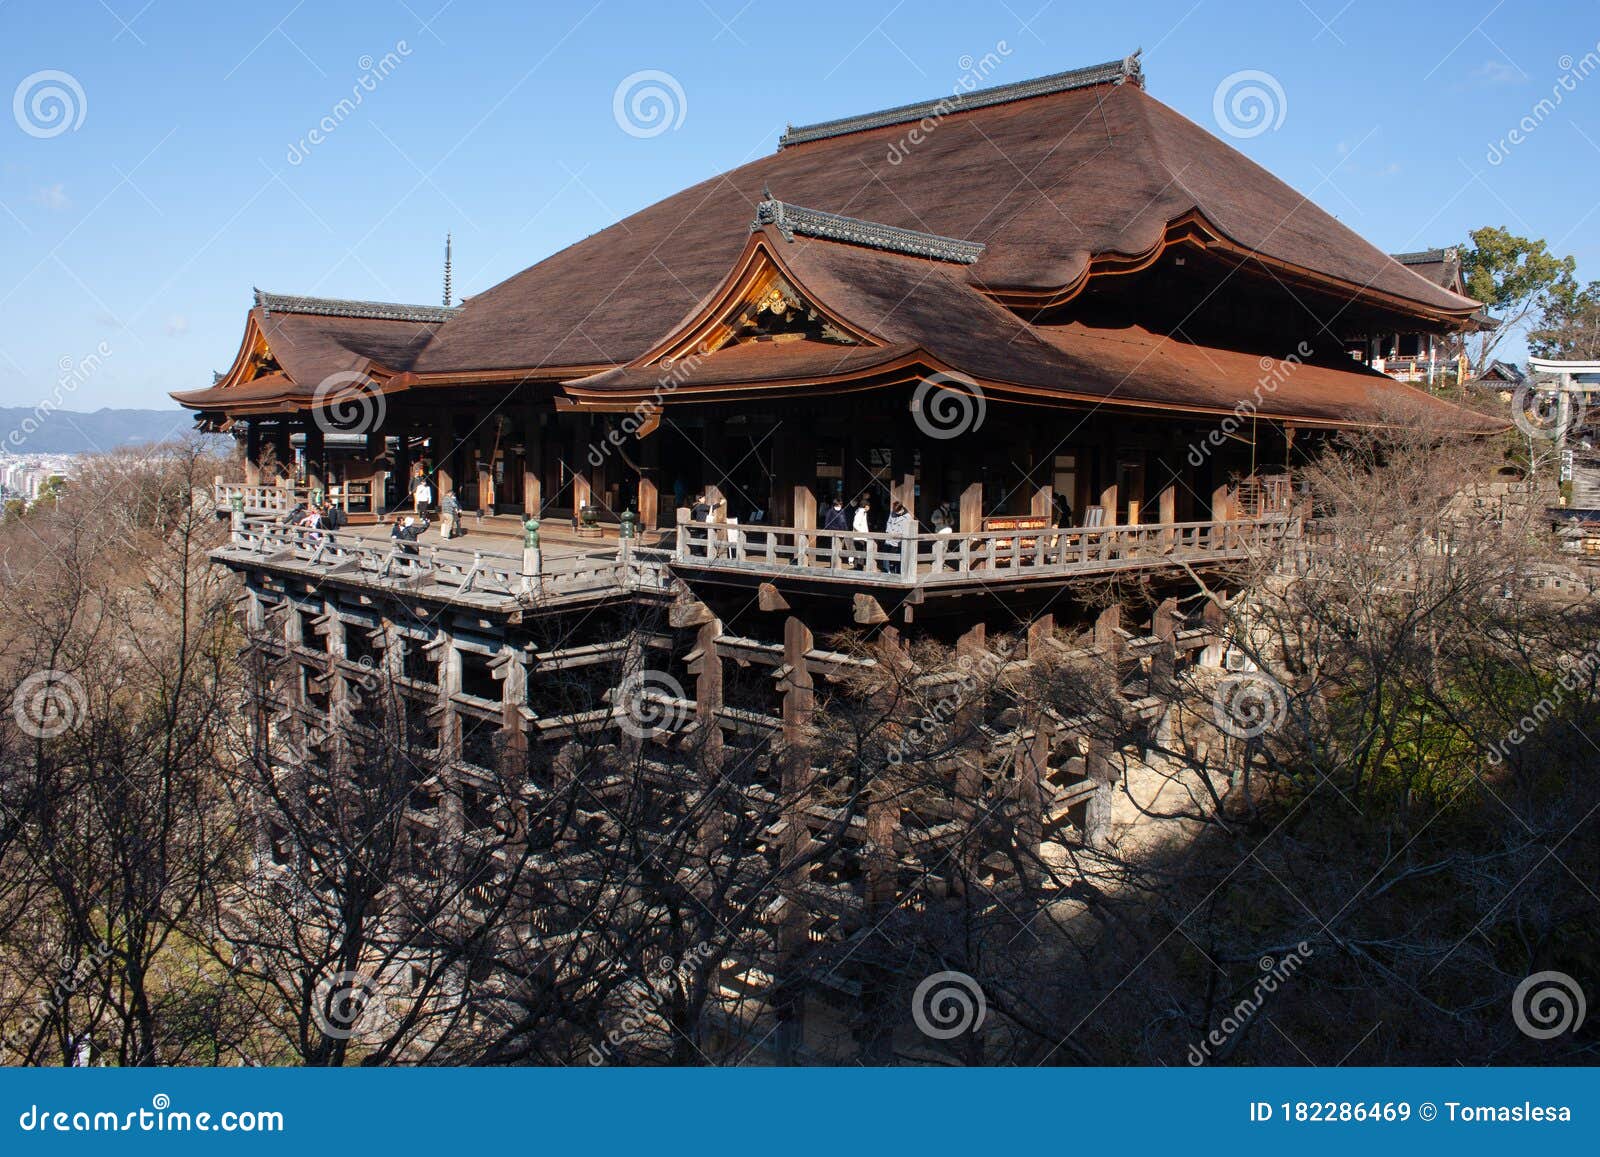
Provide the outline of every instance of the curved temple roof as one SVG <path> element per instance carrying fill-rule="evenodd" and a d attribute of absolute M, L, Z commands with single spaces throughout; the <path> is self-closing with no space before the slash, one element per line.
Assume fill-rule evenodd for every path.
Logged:
<path fill-rule="evenodd" d="M 693 317 L 720 291 L 756 229 L 826 304 L 863 329 L 874 329 L 883 347 L 911 348 L 960 373 L 1077 396 L 1071 377 L 1086 373 L 1086 361 L 1060 349 L 1062 335 L 1012 312 L 1069 302 L 1094 276 L 1137 268 L 1174 243 L 1214 247 L 1284 279 L 1436 327 L 1461 326 L 1479 306 L 1393 260 L 1224 142 L 1146 94 L 1135 57 L 1002 87 L 789 130 L 779 151 L 662 200 L 525 270 L 454 309 L 260 295 L 251 317 L 303 405 L 322 376 L 342 370 L 371 370 L 390 387 L 565 378 L 573 398 L 598 396 L 608 385 L 636 378 L 677 317 Z M 247 381 L 238 364 L 218 387 L 174 396 L 195 409 L 228 408 L 228 392 Z M 750 380 L 774 380 L 747 351 L 714 359 L 720 367 L 749 363 Z M 1346 367 L 1328 367 L 1343 380 L 1362 376 L 1361 394 L 1398 385 Z M 798 353 L 773 354 L 764 365 L 798 364 Z M 1370 407 L 1352 405 L 1350 421 L 1368 420 Z M 1090 350 L 1093 331 L 1084 331 L 1072 348 Z M 859 352 L 850 360 L 865 372 L 874 359 Z"/>

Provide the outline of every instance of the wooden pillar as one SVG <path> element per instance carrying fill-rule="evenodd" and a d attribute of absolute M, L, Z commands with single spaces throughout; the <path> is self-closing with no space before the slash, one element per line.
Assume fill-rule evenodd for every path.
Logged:
<path fill-rule="evenodd" d="M 1034 516 L 1052 516 L 1054 509 L 1054 492 L 1052 484 L 1044 484 L 1035 487 L 1030 500 L 1030 514 Z"/>
<path fill-rule="evenodd" d="M 1054 729 L 1050 716 L 1032 701 L 1024 707 L 1024 727 L 1032 733 L 1021 755 L 1018 778 L 1019 810 L 1018 835 L 1027 853 L 1037 855 L 1044 833 L 1044 801 Z M 1027 637 L 1027 653 L 1030 660 L 1041 661 L 1049 651 L 1054 632 L 1054 616 L 1046 612 L 1030 622 Z"/>
<path fill-rule="evenodd" d="M 806 655 L 814 645 L 812 631 L 796 616 L 788 616 L 784 628 L 784 658 L 786 673 L 783 682 L 780 784 L 783 830 L 779 842 L 781 863 L 789 867 L 811 850 L 807 811 L 811 795 L 812 763 L 807 735 L 814 711 L 814 686 Z M 799 1042 L 803 1009 L 803 994 L 792 971 L 807 951 L 810 919 L 806 895 L 793 887 L 810 875 L 810 870 L 787 871 L 782 915 L 776 932 L 779 958 L 773 1004 L 780 1026 L 776 1034 L 781 1052 L 790 1056 Z"/>
<path fill-rule="evenodd" d="M 383 499 L 388 469 L 386 432 L 382 429 L 375 429 L 368 432 L 366 438 L 366 453 L 369 465 L 369 513 L 375 518 L 380 517 L 383 512 Z"/>
<path fill-rule="evenodd" d="M 976 734 L 978 704 L 973 701 L 983 698 L 981 686 L 964 697 L 954 716 L 958 750 L 953 759 L 955 766 L 953 810 L 963 829 L 958 833 L 960 850 L 957 857 L 958 870 L 951 874 L 950 881 L 959 894 L 965 894 L 967 883 L 975 872 L 980 849 L 972 829 L 981 803 L 983 762 L 987 746 L 981 736 Z M 982 670 L 987 650 L 986 625 L 979 621 L 956 641 L 957 658 L 969 660 L 972 669 Z"/>
<path fill-rule="evenodd" d="M 476 506 L 481 516 L 495 514 L 496 504 L 494 462 L 500 447 L 500 419 L 496 414 L 483 421 L 479 428 L 476 464 Z"/>
<path fill-rule="evenodd" d="M 538 414 L 533 403 L 529 400 L 522 408 L 522 421 L 524 452 L 524 461 L 522 485 L 524 517 L 539 517 L 543 503 L 542 489 L 544 446 L 543 433 Z"/>
<path fill-rule="evenodd" d="M 323 463 L 325 456 L 324 434 L 322 428 L 313 420 L 307 420 L 304 425 L 304 452 L 308 487 L 312 489 L 324 488 Z"/>
<path fill-rule="evenodd" d="M 696 638 L 695 655 L 688 668 L 695 677 L 697 771 L 701 780 L 701 815 L 699 831 L 702 854 L 708 864 L 721 854 L 725 835 L 725 810 L 720 797 L 720 786 L 725 757 L 725 747 L 721 724 L 723 701 L 723 663 L 717 646 L 722 627 L 719 620 L 712 618 L 700 625 Z"/>
<path fill-rule="evenodd" d="M 1098 505 L 1105 512 L 1106 526 L 1113 526 L 1122 525 L 1122 518 L 1118 517 L 1117 502 L 1117 486 L 1115 470 L 1118 467 L 1112 466 L 1112 481 L 1107 485 L 1101 486 L 1101 500 Z"/>
<path fill-rule="evenodd" d="M 1160 701 L 1159 712 L 1151 732 L 1155 745 L 1164 747 L 1170 745 L 1175 707 L 1178 694 L 1176 641 L 1180 619 L 1176 598 L 1169 597 L 1159 604 L 1152 615 L 1151 632 L 1161 643 L 1151 654 L 1148 687 L 1149 693 Z"/>
<path fill-rule="evenodd" d="M 1085 755 L 1087 777 L 1096 787 L 1086 804 L 1084 833 L 1085 841 L 1092 848 L 1103 850 L 1109 846 L 1111 841 L 1115 794 L 1119 777 L 1103 740 L 1097 737 L 1090 740 Z"/>
<path fill-rule="evenodd" d="M 293 475 L 293 455 L 290 427 L 286 419 L 279 418 L 270 431 L 270 442 L 276 461 L 280 479 Z"/>
<path fill-rule="evenodd" d="M 453 419 L 449 411 L 436 415 L 430 439 L 435 474 L 433 487 L 436 501 L 441 502 L 446 495 L 454 492 L 454 470 L 452 461 L 456 445 Z"/>
<path fill-rule="evenodd" d="M 891 486 L 892 502 L 897 501 L 903 504 L 915 519 L 917 512 L 916 496 L 917 484 L 917 474 L 908 471 L 900 475 L 898 482 Z M 911 451 L 907 448 L 904 452 L 909 461 Z M 902 451 L 897 447 L 895 452 L 898 456 Z"/>
<path fill-rule="evenodd" d="M 262 442 L 260 424 L 255 420 L 249 420 L 245 425 L 244 481 L 248 485 L 258 485 L 261 481 L 260 459 Z"/>
<path fill-rule="evenodd" d="M 1158 493 L 1158 521 L 1164 528 L 1160 533 L 1161 548 L 1164 552 L 1172 549 L 1175 539 L 1175 532 L 1169 528 L 1176 522 L 1176 487 L 1174 483 L 1170 483 Z"/>
<path fill-rule="evenodd" d="M 393 467 L 398 480 L 396 499 L 397 505 L 403 508 L 410 503 L 410 496 L 413 489 L 412 478 L 413 467 L 410 437 L 410 423 L 403 414 L 399 419 L 396 431 L 396 448 Z"/>
<path fill-rule="evenodd" d="M 462 725 L 454 700 L 462 688 L 462 659 L 450 632 L 441 629 L 428 647 L 437 665 L 438 701 L 441 714 L 438 735 L 440 800 L 439 847 L 441 851 L 441 871 L 455 873 L 459 866 L 465 831 L 465 819 L 458 764 L 462 754 Z"/>
<path fill-rule="evenodd" d="M 976 533 L 982 530 L 983 508 L 983 485 L 981 481 L 975 481 L 967 486 L 961 494 L 959 504 L 959 529 L 961 533 Z"/>
<path fill-rule="evenodd" d="M 528 745 L 524 712 L 528 690 L 527 668 L 520 648 L 504 643 L 494 661 L 494 676 L 501 681 L 502 712 L 500 730 L 501 771 L 508 784 L 519 784 L 526 769 Z"/>

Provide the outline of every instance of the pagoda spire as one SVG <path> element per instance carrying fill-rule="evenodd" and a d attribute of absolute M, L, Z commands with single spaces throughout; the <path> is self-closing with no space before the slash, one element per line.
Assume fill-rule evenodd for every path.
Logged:
<path fill-rule="evenodd" d="M 452 292 L 451 279 L 451 249 L 452 245 L 451 234 L 447 231 L 443 275 L 443 305 L 448 309 L 451 305 Z"/>

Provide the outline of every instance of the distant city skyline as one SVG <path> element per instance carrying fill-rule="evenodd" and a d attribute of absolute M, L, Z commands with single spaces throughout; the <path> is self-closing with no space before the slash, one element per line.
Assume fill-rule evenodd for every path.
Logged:
<path fill-rule="evenodd" d="M 734 0 L 675 6 L 615 2 L 553 7 L 384 2 L 325 9 L 288 2 L 246 8 L 124 0 L 69 5 L 21 1 L 0 8 L 0 80 L 13 100 L 0 125 L 0 241 L 9 257 L 0 273 L 0 406 L 171 407 L 167 391 L 201 388 L 232 359 L 252 289 L 435 304 L 441 299 L 445 233 L 454 235 L 454 296 L 469 297 L 663 196 L 772 151 L 784 127 L 948 94 L 974 71 L 987 86 L 1116 58 L 1140 48 L 1151 93 L 1253 158 L 1388 252 L 1457 244 L 1477 225 L 1500 224 L 1578 257 L 1580 278 L 1599 278 L 1600 86 L 1585 65 L 1600 53 L 1591 5 L 1455 5 L 1221 4 L 1219 0 L 1091 10 L 1059 3 L 811 4 L 803 21 Z"/>

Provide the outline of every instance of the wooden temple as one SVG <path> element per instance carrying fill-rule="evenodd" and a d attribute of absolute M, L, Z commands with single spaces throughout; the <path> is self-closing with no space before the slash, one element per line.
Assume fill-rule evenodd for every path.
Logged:
<path fill-rule="evenodd" d="M 832 644 L 836 632 L 932 634 L 971 649 L 998 632 L 1023 632 L 1034 649 L 1076 618 L 1105 653 L 1161 652 L 1167 670 L 1220 656 L 1214 620 L 1173 610 L 1197 570 L 1224 568 L 1296 532 L 1295 465 L 1333 431 L 1418 420 L 1487 429 L 1478 417 L 1351 359 L 1349 349 L 1377 333 L 1446 333 L 1468 326 L 1480 305 L 1398 263 L 1252 161 L 1148 94 L 1135 57 L 1013 85 L 787 130 L 776 152 L 656 203 L 456 306 L 426 307 L 257 293 L 234 364 L 209 388 L 173 395 L 208 428 L 235 431 L 244 448 L 245 476 L 219 485 L 235 534 L 217 557 L 246 578 L 253 635 L 270 666 L 275 728 L 326 730 L 328 701 L 377 663 L 404 672 L 403 695 L 429 714 L 431 742 L 463 782 L 616 723 L 614 689 L 648 663 L 679 684 L 678 723 L 771 745 L 774 776 L 787 774 L 823 685 L 857 663 Z M 1037 839 L 1076 802 L 1112 789 L 1065 733 L 1028 732 Z M 420 478 L 476 514 L 470 546 L 432 541 L 408 552 L 359 524 L 410 507 Z M 315 490 L 348 507 L 353 527 L 308 538 L 278 524 L 295 497 Z M 1133 575 L 1146 582 L 1140 605 L 1089 609 L 1061 592 L 1087 578 Z M 540 682 L 580 666 L 597 674 L 593 703 L 543 709 Z M 836 936 L 899 893 L 861 877 L 856 916 L 827 923 Z M 833 499 L 871 502 L 867 532 L 827 527 Z M 724 700 L 724 665 L 767 672 L 764 690 Z M 651 621 L 641 645 L 617 635 L 619 606 Z M 937 113 L 937 129 L 888 159 L 907 127 Z M 878 845 L 894 844 L 901 816 L 871 816 Z M 892 533 L 882 519 L 897 502 L 913 520 Z"/>

